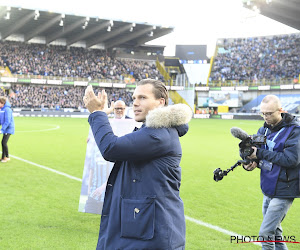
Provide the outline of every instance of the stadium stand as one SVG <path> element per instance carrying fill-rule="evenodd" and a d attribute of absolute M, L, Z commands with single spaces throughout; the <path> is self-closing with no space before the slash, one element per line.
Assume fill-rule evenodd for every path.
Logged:
<path fill-rule="evenodd" d="M 154 37 L 149 37 L 146 32 L 140 37 L 134 38 L 133 33 L 128 31 L 124 23 L 116 21 L 113 29 L 126 28 L 126 34 L 120 35 L 115 34 L 114 41 L 108 39 L 102 48 L 92 46 L 101 40 L 95 39 L 96 33 L 90 33 L 90 37 L 85 37 L 85 46 L 74 46 L 80 40 L 82 31 L 80 26 L 73 32 L 66 36 L 66 45 L 61 42 L 52 42 L 57 32 L 55 24 L 55 30 L 44 30 L 40 35 L 46 39 L 36 39 L 33 43 L 29 38 L 36 25 L 43 27 L 42 23 L 47 23 L 48 14 L 42 12 L 44 17 L 39 19 L 39 23 L 31 20 L 25 30 L 23 29 L 25 41 L 19 38 L 14 41 L 10 40 L 9 36 L 15 30 L 13 25 L 9 26 L 0 25 L 0 30 L 4 35 L 0 42 L 0 74 L 4 68 L 9 69 L 1 76 L 3 94 L 9 96 L 13 108 L 42 109 L 79 109 L 84 106 L 81 100 L 85 84 L 92 84 L 96 90 L 101 83 L 113 83 L 127 85 L 119 88 L 114 85 L 101 85 L 107 90 L 110 100 L 123 99 L 127 105 L 131 106 L 131 96 L 134 86 L 130 90 L 127 86 L 145 78 L 152 78 L 162 80 L 175 92 L 191 89 L 191 93 L 186 92 L 192 99 L 190 107 L 194 107 L 193 89 L 195 84 L 190 84 L 187 78 L 176 83 L 185 72 L 179 58 L 163 58 L 163 46 L 153 46 L 142 44 L 145 42 L 155 38 L 155 32 L 159 37 L 173 30 L 169 28 L 163 32 L 163 28 L 157 28 L 154 32 Z M 212 65 L 208 85 L 197 85 L 194 92 L 203 91 L 198 97 L 207 99 L 210 91 L 219 90 L 209 87 L 220 86 L 247 86 L 247 89 L 234 89 L 238 91 L 259 91 L 253 89 L 249 90 L 248 86 L 293 84 L 298 86 L 300 69 L 299 47 L 300 41 L 300 34 L 278 36 L 220 39 L 221 43 L 217 44 L 216 54 L 211 61 Z M 13 8 L 14 18 L 29 11 L 25 10 L 19 12 Z M 88 29 L 93 25 L 98 25 L 98 21 L 91 19 Z M 252 108 L 242 107 L 241 111 L 254 112 Z M 244 101 L 258 96 L 247 94 Z M 146 25 L 141 25 L 140 29 L 155 29 Z M 103 28 L 102 35 L 108 35 L 107 30 Z M 296 95 L 299 88 L 292 88 Z M 50 81 L 61 81 L 57 84 Z M 91 38 L 96 42 L 88 42 Z M 66 23 L 66 28 L 72 23 Z M 207 70 L 205 76 L 205 83 L 207 78 Z M 75 81 L 82 82 L 77 85 Z M 286 94 L 287 90 L 280 93 Z M 267 91 L 276 90 L 271 88 Z"/>
<path fill-rule="evenodd" d="M 300 59 L 299 55 L 300 49 L 300 33 L 295 34 L 285 35 L 278 36 L 264 37 L 237 38 L 235 39 L 223 39 L 223 44 L 219 44 L 217 48 L 217 54 L 214 61 L 210 76 L 210 83 L 221 83 L 225 85 L 229 83 L 234 83 L 237 85 L 256 85 L 261 83 L 270 85 L 286 83 L 298 83 L 300 68 Z"/>
<path fill-rule="evenodd" d="M 119 58 L 110 55 L 103 50 L 94 49 L 90 50 L 82 48 L 61 46 L 56 46 L 40 44 L 31 44 L 13 41 L 0 41 L 0 54 L 1 52 L 0 66 L 4 68 L 8 67 L 10 77 L 19 76 L 23 76 L 29 78 L 48 79 L 48 78 L 85 80 L 89 81 L 93 80 L 105 82 L 123 82 L 138 81 L 142 79 L 149 78 L 158 79 L 164 81 L 163 77 L 158 70 L 153 60 L 139 60 Z M 11 88 L 6 91 L 1 90 L 4 95 L 9 96 L 13 108 L 47 108 L 51 109 L 72 108 L 79 109 L 84 106 L 82 99 L 84 92 L 84 87 L 76 86 L 59 86 L 20 84 L 12 83 Z M 125 102 L 127 106 L 131 106 L 131 97 L 132 93 L 128 89 L 106 88 L 110 101 L 114 101 L 121 99 Z M 98 91 L 97 86 L 94 90 Z"/>
<path fill-rule="evenodd" d="M 12 74 L 32 76 L 32 75 L 39 76 L 74 77 L 93 79 L 118 80 L 123 80 L 126 74 L 132 75 L 137 81 L 148 77 L 163 80 L 162 76 L 156 68 L 155 62 L 151 61 L 135 60 L 119 60 L 102 50 L 95 49 L 91 50 L 76 47 L 56 46 L 53 45 L 47 46 L 43 44 L 29 44 L 20 42 L 8 41 L 0 41 L 0 49 L 1 57 L 0 66 L 8 66 Z"/>

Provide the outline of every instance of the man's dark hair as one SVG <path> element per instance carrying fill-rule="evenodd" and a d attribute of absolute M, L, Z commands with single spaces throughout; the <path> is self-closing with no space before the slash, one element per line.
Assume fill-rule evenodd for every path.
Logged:
<path fill-rule="evenodd" d="M 165 99 L 165 106 L 168 106 L 168 98 L 169 100 L 168 90 L 167 90 L 165 85 L 161 81 L 152 79 L 143 79 L 137 83 L 137 86 L 143 85 L 150 84 L 153 86 L 153 93 L 156 99 L 160 99 L 161 98 Z"/>
<path fill-rule="evenodd" d="M 0 102 L 1 104 L 5 104 L 7 100 L 8 99 L 4 96 L 0 96 Z"/>

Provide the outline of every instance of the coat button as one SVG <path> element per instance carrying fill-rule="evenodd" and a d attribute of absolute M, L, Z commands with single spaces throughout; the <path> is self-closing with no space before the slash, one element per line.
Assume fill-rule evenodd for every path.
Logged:
<path fill-rule="evenodd" d="M 136 181 L 134 178 L 133 180 L 134 184 Z"/>

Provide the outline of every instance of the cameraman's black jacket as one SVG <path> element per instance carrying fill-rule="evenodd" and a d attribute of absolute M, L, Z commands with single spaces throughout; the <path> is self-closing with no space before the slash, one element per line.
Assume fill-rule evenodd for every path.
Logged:
<path fill-rule="evenodd" d="M 264 194 L 271 197 L 282 198 L 293 198 L 300 197 L 300 187 L 299 183 L 300 167 L 300 124 L 297 118 L 287 113 L 282 113 L 282 120 L 274 128 L 265 123 L 263 127 L 258 130 L 258 134 L 265 135 L 271 140 L 274 135 L 279 134 L 278 138 L 277 147 L 274 147 L 274 152 L 270 150 L 264 145 L 257 149 L 257 156 L 258 160 L 266 160 L 273 163 L 273 166 L 271 171 L 261 169 L 261 187 Z M 283 127 L 285 130 L 280 131 Z"/>

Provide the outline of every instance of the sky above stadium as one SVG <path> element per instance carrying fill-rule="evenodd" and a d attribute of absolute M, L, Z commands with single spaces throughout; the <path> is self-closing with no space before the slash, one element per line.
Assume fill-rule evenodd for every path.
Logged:
<path fill-rule="evenodd" d="M 170 26 L 175 28 L 175 31 L 170 34 L 152 41 L 148 44 L 161 45 L 165 45 L 165 56 L 175 56 L 175 45 L 207 45 L 207 56 L 212 56 L 214 51 L 216 42 L 218 38 L 262 36 L 281 34 L 294 33 L 299 31 L 258 14 L 257 14 L 242 7 L 242 0 L 187 0 L 183 1 L 175 0 L 153 0 L 149 1 L 137 0 L 87 0 L 81 1 L 77 0 L 73 1 L 53 0 L 46 1 L 34 0 L 0 0 L 0 5 L 5 6 L 9 4 L 14 7 L 21 7 L 31 9 L 46 10 L 59 13 L 72 14 L 107 19 L 120 20 L 144 23 L 147 22 L 154 25 Z"/>

